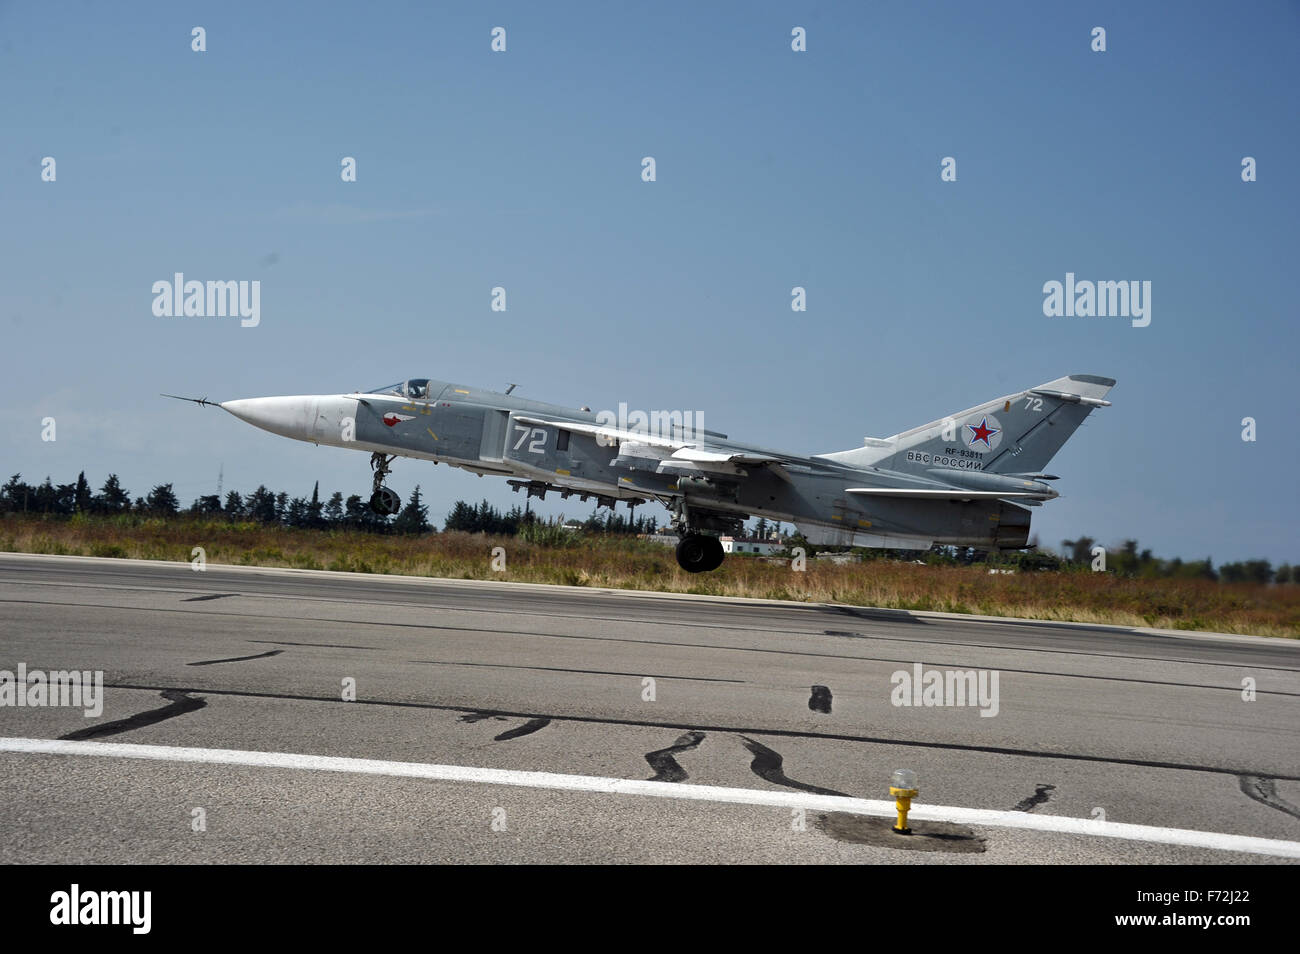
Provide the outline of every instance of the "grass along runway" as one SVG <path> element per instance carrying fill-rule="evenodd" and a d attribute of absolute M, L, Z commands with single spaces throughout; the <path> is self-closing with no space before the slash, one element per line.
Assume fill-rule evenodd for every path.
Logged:
<path fill-rule="evenodd" d="M 680 570 L 668 546 L 623 535 L 575 534 L 567 545 L 542 545 L 515 537 L 449 532 L 406 536 L 337 529 L 295 529 L 219 519 L 75 516 L 70 518 L 9 514 L 0 523 L 0 551 L 178 561 L 191 561 L 195 547 L 203 547 L 205 560 L 217 564 L 335 570 L 455 579 L 483 579 L 828 603 L 888 608 L 1296 638 L 1300 638 L 1300 586 L 1157 578 L 1123 578 L 1113 574 L 1066 570 L 991 574 L 985 566 L 921 565 L 887 559 L 840 566 L 809 558 L 805 572 L 792 571 L 790 562 L 731 555 L 717 572 L 695 575 Z M 493 570 L 493 548 L 505 548 L 505 570 Z"/>

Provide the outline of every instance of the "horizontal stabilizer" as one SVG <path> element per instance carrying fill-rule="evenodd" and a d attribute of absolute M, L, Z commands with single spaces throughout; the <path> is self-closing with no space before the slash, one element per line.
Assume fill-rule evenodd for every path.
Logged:
<path fill-rule="evenodd" d="M 1066 403 L 1081 404 L 1093 407 L 1111 407 L 1111 402 L 1090 396 L 1046 388 L 1031 388 L 1028 393 L 1040 396 L 1054 398 Z"/>

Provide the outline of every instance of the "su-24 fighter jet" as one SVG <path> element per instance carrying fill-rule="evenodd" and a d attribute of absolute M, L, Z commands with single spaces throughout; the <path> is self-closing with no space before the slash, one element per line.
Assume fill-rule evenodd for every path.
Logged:
<path fill-rule="evenodd" d="M 507 477 L 514 488 L 543 499 L 548 492 L 597 500 L 599 505 L 656 501 L 668 509 L 679 540 L 675 557 L 687 572 L 715 570 L 724 560 L 718 534 L 738 534 L 750 515 L 794 524 L 811 544 L 928 550 L 934 543 L 985 549 L 1020 549 L 1028 544 L 1031 508 L 1059 496 L 1044 468 L 1095 407 L 1107 406 L 1114 379 L 1078 373 L 996 399 L 883 439 L 867 438 L 859 448 L 809 456 L 771 450 L 731 440 L 725 434 L 684 426 L 679 413 L 654 430 L 603 414 L 535 401 L 503 393 L 420 378 L 365 393 L 254 398 L 221 402 L 184 398 L 202 404 L 216 404 L 240 419 L 283 437 L 369 452 L 374 473 L 371 505 L 379 514 L 396 514 L 402 502 L 384 483 L 397 456 L 435 461 L 477 473 Z"/>

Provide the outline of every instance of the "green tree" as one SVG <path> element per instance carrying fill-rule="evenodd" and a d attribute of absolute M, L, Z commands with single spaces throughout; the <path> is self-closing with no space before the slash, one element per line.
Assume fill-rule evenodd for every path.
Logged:
<path fill-rule="evenodd" d="M 337 525 L 341 524 L 344 518 L 344 514 L 343 497 L 341 492 L 335 491 L 330 498 L 323 510 L 323 518 L 329 525 Z"/>
<path fill-rule="evenodd" d="M 57 512 L 58 492 L 47 475 L 45 481 L 35 489 L 33 496 L 33 504 L 31 509 L 41 513 L 50 513 Z"/>
<path fill-rule="evenodd" d="M 25 512 L 28 508 L 33 488 L 21 480 L 21 474 L 14 474 L 6 484 L 0 490 L 0 509 L 9 512 Z"/>
<path fill-rule="evenodd" d="M 154 515 L 167 516 L 172 516 L 179 512 L 179 504 L 171 483 L 156 485 L 149 493 L 145 501 L 148 512 Z"/>
<path fill-rule="evenodd" d="M 457 500 L 449 511 L 444 523 L 444 531 L 474 532 L 476 528 L 475 512 L 464 500 Z"/>
<path fill-rule="evenodd" d="M 130 509 L 131 503 L 129 493 L 122 487 L 116 474 L 109 474 L 98 495 L 93 498 L 92 507 L 98 512 L 111 514 L 125 512 Z"/>
<path fill-rule="evenodd" d="M 308 502 L 300 497 L 295 497 L 289 503 L 284 514 L 284 521 L 287 526 L 297 528 L 305 528 L 308 524 L 307 520 Z"/>
<path fill-rule="evenodd" d="M 418 534 L 428 532 L 431 528 L 427 519 L 428 512 L 427 507 L 422 503 L 419 485 L 415 485 L 409 500 L 392 525 L 395 532 L 407 534 Z"/>
<path fill-rule="evenodd" d="M 306 509 L 305 520 L 307 527 L 319 528 L 325 525 L 323 513 L 323 506 L 319 497 L 319 480 L 314 485 L 312 495 Z"/>
<path fill-rule="evenodd" d="M 74 503 L 75 511 L 79 513 L 86 513 L 91 511 L 92 507 L 93 494 L 83 471 L 79 475 L 75 487 L 75 496 Z"/>
<path fill-rule="evenodd" d="M 55 512 L 64 515 L 69 515 L 76 512 L 76 483 L 56 485 L 56 493 Z"/>
<path fill-rule="evenodd" d="M 365 512 L 369 509 L 367 504 L 363 504 L 360 496 L 353 494 L 346 499 L 345 510 L 345 521 L 350 526 L 359 528 L 364 525 Z"/>
<path fill-rule="evenodd" d="M 256 521 L 266 524 L 272 524 L 278 522 L 276 510 L 276 496 L 263 485 L 259 485 L 257 489 L 248 497 L 245 503 L 245 512 L 248 517 Z"/>
<path fill-rule="evenodd" d="M 1274 575 L 1270 561 L 1257 559 L 1225 564 L 1219 569 L 1223 582 L 1242 582 L 1265 583 L 1270 582 Z"/>

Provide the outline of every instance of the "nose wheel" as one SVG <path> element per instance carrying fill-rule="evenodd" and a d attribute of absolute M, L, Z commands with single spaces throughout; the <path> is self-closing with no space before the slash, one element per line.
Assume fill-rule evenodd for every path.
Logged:
<path fill-rule="evenodd" d="M 379 453 L 372 453 L 371 466 L 374 473 L 372 495 L 370 499 L 370 506 L 375 513 L 386 516 L 397 514 L 401 507 L 401 497 L 394 491 L 382 485 L 383 481 L 391 471 L 390 465 L 397 455 L 386 455 Z"/>
<path fill-rule="evenodd" d="M 388 487 L 382 487 L 371 496 L 370 505 L 373 511 L 382 515 L 393 515 L 398 513 L 401 507 L 401 500 L 399 495 Z"/>
<path fill-rule="evenodd" d="M 720 540 L 716 537 L 701 534 L 689 533 L 682 537 L 676 548 L 676 557 L 679 564 L 686 572 L 696 573 L 714 570 L 721 566 L 724 559 L 724 552 Z"/>

